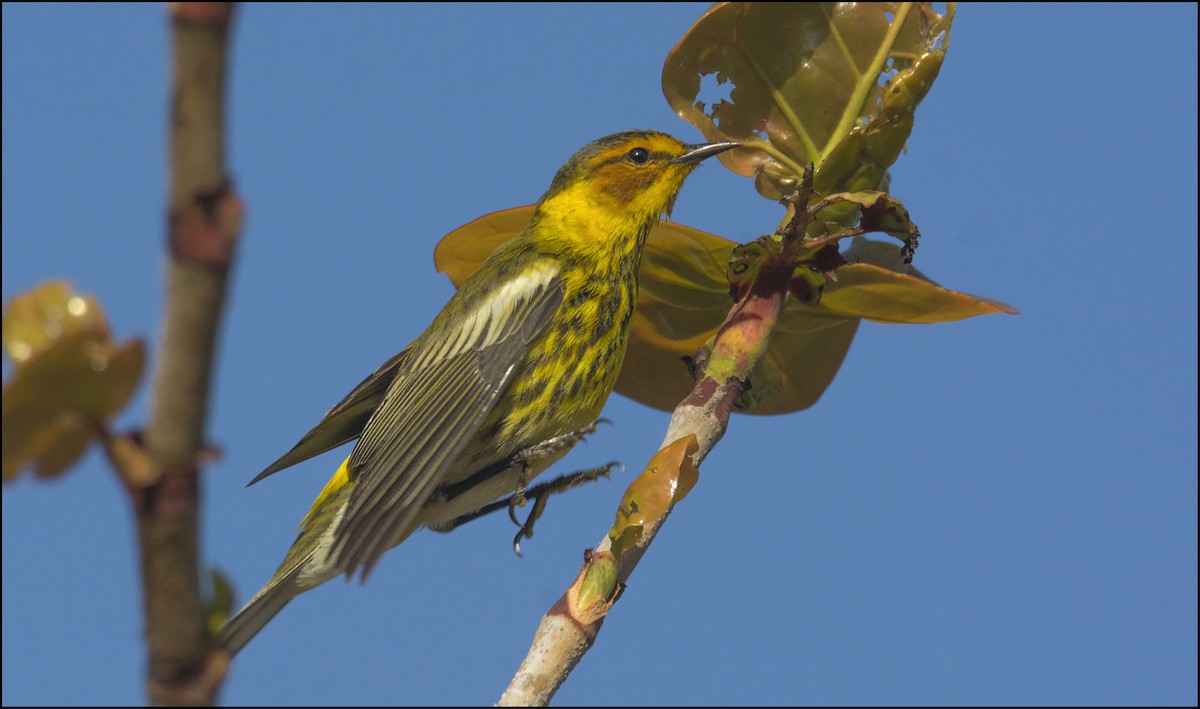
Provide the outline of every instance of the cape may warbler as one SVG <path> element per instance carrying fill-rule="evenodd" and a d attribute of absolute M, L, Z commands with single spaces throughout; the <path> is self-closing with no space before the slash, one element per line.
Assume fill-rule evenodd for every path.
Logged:
<path fill-rule="evenodd" d="M 615 384 L 624 357 L 643 244 L 653 224 L 670 211 L 684 180 L 703 159 L 738 145 L 726 142 L 689 146 L 662 132 L 632 131 L 604 137 L 583 147 L 561 167 L 521 234 L 495 251 L 415 340 L 355 388 L 287 453 L 257 476 L 252 482 L 354 439 L 358 441 L 302 521 L 299 535 L 270 581 L 220 631 L 218 643 L 233 655 L 295 596 L 338 575 L 367 575 L 383 554 L 422 526 L 445 531 L 506 494 L 521 502 L 525 484 L 559 458 L 590 429 Z"/>

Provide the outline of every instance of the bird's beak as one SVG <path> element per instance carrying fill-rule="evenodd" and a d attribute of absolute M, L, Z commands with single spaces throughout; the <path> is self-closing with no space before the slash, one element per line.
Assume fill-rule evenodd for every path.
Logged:
<path fill-rule="evenodd" d="M 712 156 L 733 148 L 740 147 L 741 144 L 736 142 L 715 142 L 715 143 L 691 145 L 685 146 L 689 149 L 684 154 L 674 159 L 673 162 L 678 163 L 691 163 L 698 162 Z"/>

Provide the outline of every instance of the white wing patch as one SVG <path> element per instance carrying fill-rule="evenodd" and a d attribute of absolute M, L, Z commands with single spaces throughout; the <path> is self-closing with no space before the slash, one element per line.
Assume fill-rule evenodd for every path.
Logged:
<path fill-rule="evenodd" d="M 560 270 L 557 264 L 549 261 L 541 261 L 534 264 L 522 275 L 505 283 L 501 288 L 491 295 L 474 311 L 465 318 L 455 345 L 450 351 L 460 351 L 469 343 L 472 348 L 481 349 L 496 343 L 502 329 L 502 324 L 507 322 L 518 303 L 528 302 L 532 294 L 545 288 L 558 274 Z"/>

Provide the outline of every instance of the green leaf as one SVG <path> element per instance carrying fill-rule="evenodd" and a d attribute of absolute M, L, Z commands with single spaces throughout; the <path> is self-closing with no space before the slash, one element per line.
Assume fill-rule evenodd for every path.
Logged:
<path fill-rule="evenodd" d="M 0 330 L 4 349 L 17 368 L 53 343 L 55 339 L 80 329 L 99 328 L 107 331 L 107 320 L 102 309 L 93 297 L 74 293 L 69 283 L 62 281 L 47 281 L 14 298 L 6 305 Z"/>
<path fill-rule="evenodd" d="M 2 326 L 5 348 L 15 360 L 14 373 L 4 385 L 1 428 L 3 432 L 2 471 L 5 483 L 13 479 L 27 466 L 41 477 L 55 476 L 71 466 L 85 451 L 105 423 L 129 402 L 140 380 L 145 364 L 144 344 L 138 339 L 119 344 L 112 340 L 102 310 L 90 297 L 80 296 L 63 283 L 47 283 L 13 299 L 6 307 Z"/>
<path fill-rule="evenodd" d="M 860 211 L 859 222 L 866 232 L 884 232 L 903 241 L 919 236 L 919 230 L 911 220 L 906 208 L 896 199 L 890 195 L 877 191 L 860 191 L 852 193 L 838 193 L 826 197 L 822 201 L 834 203 L 844 203 L 856 205 Z"/>
<path fill-rule="evenodd" d="M 605 607 L 613 597 L 617 587 L 618 570 L 616 564 L 611 555 L 595 558 L 588 564 L 578 587 L 578 604 L 585 608 Z"/>
<path fill-rule="evenodd" d="M 211 637 L 215 637 L 233 612 L 234 600 L 234 593 L 233 586 L 226 574 L 218 568 L 214 567 L 209 570 L 212 587 L 212 596 L 205 601 L 205 611 L 206 625 Z"/>
<path fill-rule="evenodd" d="M 807 306 L 789 299 L 766 356 L 751 379 L 752 388 L 740 401 L 751 414 L 778 414 L 804 409 L 815 403 L 837 374 L 862 318 L 886 322 L 941 322 L 990 313 L 1016 313 L 1014 308 L 999 302 L 942 288 L 902 261 L 899 246 L 857 238 L 843 255 L 849 263 L 837 269 L 838 282 L 826 284 L 819 306 Z M 693 356 L 712 339 L 732 305 L 725 270 L 736 244 L 720 237 L 676 223 L 662 222 L 650 232 L 643 254 L 637 307 L 633 315 L 625 363 L 615 391 L 649 406 L 670 412 L 691 390 L 695 383 L 681 359 Z M 435 267 L 460 286 L 496 248 L 520 232 L 532 217 L 534 206 L 528 205 L 484 216 L 449 233 L 438 244 L 434 253 Z"/>
<path fill-rule="evenodd" d="M 936 79 L 947 49 L 954 5 L 941 17 L 929 3 L 750 3 L 717 3 L 702 16 L 668 55 L 663 72 L 663 92 L 676 114 L 697 126 L 709 140 L 735 140 L 750 148 L 726 152 L 717 159 L 738 174 L 755 177 L 757 191 L 774 201 L 791 192 L 809 161 L 816 165 L 814 185 L 818 193 L 882 188 L 888 170 L 903 149 L 912 128 L 914 111 Z M 713 76 L 718 85 L 732 84 L 728 100 L 713 101 L 701 96 L 702 80 Z"/>

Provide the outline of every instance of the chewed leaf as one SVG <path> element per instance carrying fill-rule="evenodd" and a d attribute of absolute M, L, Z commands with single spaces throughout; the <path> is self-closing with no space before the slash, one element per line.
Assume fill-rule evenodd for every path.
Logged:
<path fill-rule="evenodd" d="M 735 246 L 729 257 L 726 274 L 730 287 L 730 297 L 732 301 L 739 301 L 745 297 L 757 278 L 763 261 L 779 251 L 779 243 L 769 237 L 761 237 L 753 241 Z"/>
<path fill-rule="evenodd" d="M 879 188 L 887 170 L 901 152 L 912 128 L 914 111 L 935 80 L 947 48 L 954 5 L 942 17 L 926 3 L 749 3 L 716 3 L 692 26 L 668 56 L 663 69 L 663 92 L 676 113 L 698 127 L 709 140 L 736 140 L 748 147 L 719 155 L 721 162 L 739 174 L 755 177 L 759 193 L 776 200 L 793 191 L 804 164 L 816 164 L 815 188 L 821 193 Z M 727 90 L 727 97 L 713 93 L 713 87 Z"/>
<path fill-rule="evenodd" d="M 896 199 L 889 194 L 873 190 L 848 193 L 837 193 L 824 198 L 824 201 L 849 203 L 859 206 L 861 217 L 860 223 L 866 230 L 886 233 L 904 239 L 920 232 L 911 220 L 906 208 Z"/>
<path fill-rule="evenodd" d="M 860 234 L 878 232 L 885 233 L 902 241 L 904 245 L 901 254 L 904 263 L 910 263 L 920 237 L 919 229 L 912 221 L 906 208 L 897 199 L 886 193 L 871 190 L 848 193 L 837 193 L 824 198 L 809 208 L 817 213 L 817 220 L 832 209 L 851 206 L 853 213 L 848 215 L 843 211 L 841 216 L 849 216 L 851 223 L 857 223 Z M 828 241 L 846 233 L 832 229 Z"/>
<path fill-rule="evenodd" d="M 1011 306 L 943 288 L 901 261 L 899 246 L 859 238 L 842 254 L 849 263 L 836 269 L 837 281 L 826 284 L 819 304 L 811 307 L 789 299 L 764 360 L 751 378 L 751 390 L 740 399 L 746 413 L 777 414 L 805 409 L 815 403 L 834 378 L 862 319 L 890 322 L 940 322 L 989 313 L 1015 313 Z M 662 222 L 650 232 L 643 254 L 637 307 L 633 315 L 626 358 L 616 386 L 618 392 L 651 407 L 670 411 L 691 391 L 694 382 L 682 358 L 693 357 L 714 336 L 733 303 L 725 272 L 736 243 L 677 223 Z M 517 235 L 533 215 L 532 204 L 482 217 L 446 235 L 435 248 L 435 266 L 460 286 L 498 245 Z"/>
<path fill-rule="evenodd" d="M 640 475 L 632 481 L 626 490 L 616 515 L 616 520 L 609 532 L 612 553 L 619 558 L 624 549 L 640 543 L 644 529 L 652 524 L 666 513 L 670 506 L 684 498 L 695 485 L 698 479 L 698 471 L 691 456 L 699 449 L 695 434 L 690 434 L 664 447 L 655 454 Z"/>

